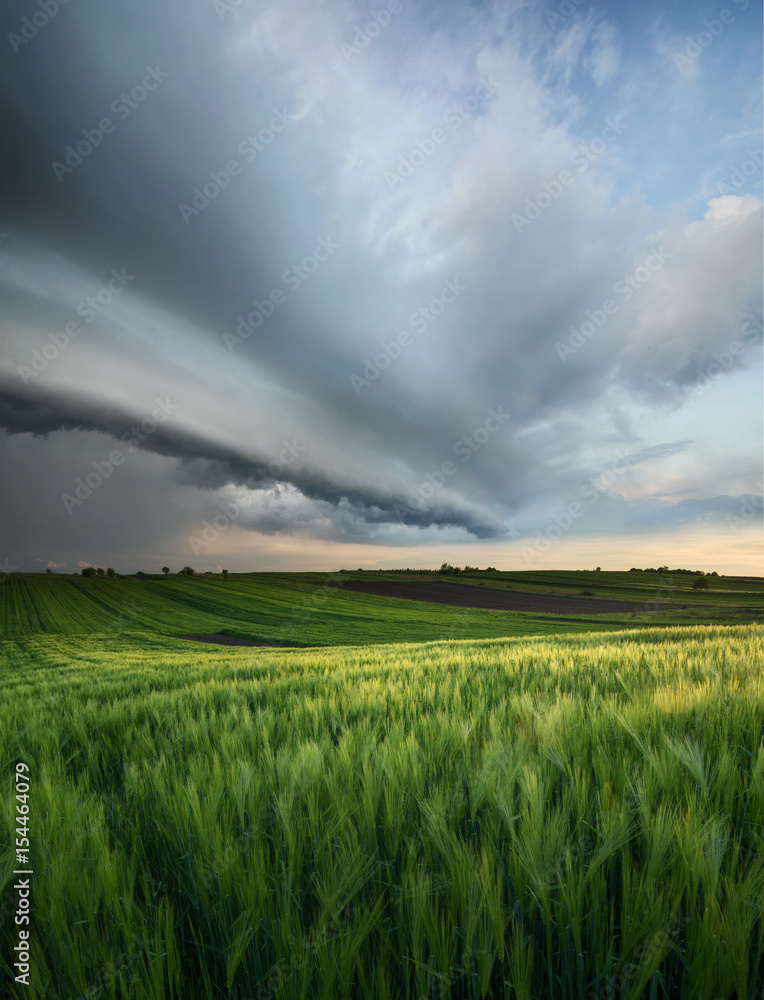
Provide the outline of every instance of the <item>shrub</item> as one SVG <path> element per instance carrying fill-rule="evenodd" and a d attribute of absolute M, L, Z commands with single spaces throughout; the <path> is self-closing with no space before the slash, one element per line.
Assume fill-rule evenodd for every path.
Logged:
<path fill-rule="evenodd" d="M 82 569 L 82 575 L 88 577 L 95 576 L 96 572 L 95 568 L 91 566 L 87 566 Z"/>
<path fill-rule="evenodd" d="M 709 585 L 708 580 L 704 577 L 698 577 L 693 584 L 693 589 L 699 590 L 702 589 L 708 589 Z"/>

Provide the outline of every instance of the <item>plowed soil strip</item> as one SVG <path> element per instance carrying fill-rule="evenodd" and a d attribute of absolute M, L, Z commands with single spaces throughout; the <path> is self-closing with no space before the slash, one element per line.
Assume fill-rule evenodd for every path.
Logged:
<path fill-rule="evenodd" d="M 389 581 L 370 581 L 346 580 L 343 584 L 343 590 L 381 596 L 466 607 L 538 613 L 567 614 L 591 614 L 637 612 L 644 609 L 644 604 L 631 602 L 593 598 L 497 590 L 443 582 Z"/>

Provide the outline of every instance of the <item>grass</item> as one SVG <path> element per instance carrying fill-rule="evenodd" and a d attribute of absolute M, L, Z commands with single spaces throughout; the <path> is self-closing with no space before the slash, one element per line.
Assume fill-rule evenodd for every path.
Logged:
<path fill-rule="evenodd" d="M 691 575 L 653 572 L 535 570 L 531 571 L 505 571 L 488 574 L 484 571 L 446 575 L 441 578 L 454 582 L 473 584 L 490 580 L 492 586 L 509 586 L 523 591 L 553 593 L 575 596 L 583 588 L 592 589 L 601 597 L 623 600 L 652 600 L 659 591 L 666 600 L 684 603 L 695 601 L 702 606 L 706 602 L 735 602 L 761 607 L 764 596 L 764 578 L 724 576 L 708 578 L 709 590 L 698 592 L 692 588 L 696 577 Z"/>
<path fill-rule="evenodd" d="M 463 608 L 355 593 L 341 589 L 344 581 L 354 577 L 364 579 L 405 578 L 405 574 L 353 573 L 329 574 L 245 574 L 222 577 L 92 578 L 64 575 L 10 574 L 0 588 L 0 634 L 19 637 L 30 633 L 88 635 L 103 648 L 120 635 L 150 632 L 165 635 L 217 633 L 292 646 L 323 646 L 432 641 L 599 631 L 615 631 L 647 625 L 741 624 L 761 621 L 764 610 L 764 583 L 731 578 L 713 578 L 710 592 L 691 591 L 692 577 L 663 578 L 657 574 L 561 572 L 470 574 L 434 579 L 460 583 L 574 595 L 588 588 L 600 597 L 639 602 L 639 613 L 553 615 Z"/>
<path fill-rule="evenodd" d="M 0 662 L 0 757 L 4 762 L 0 844 L 12 845 L 13 769 L 19 760 L 29 764 L 33 863 L 32 982 L 26 989 L 6 978 L 15 937 L 12 852 L 0 853 L 0 969 L 8 997 L 281 1000 L 300 998 L 444 998 L 760 1000 L 764 981 L 764 629 L 760 626 L 662 628 L 627 632 L 280 650 L 194 646 L 162 634 L 167 606 L 145 598 L 147 627 L 118 630 L 105 645 L 82 633 L 100 606 L 103 629 L 122 599 L 110 586 L 147 587 L 146 581 L 90 581 L 75 621 L 55 601 L 33 608 L 12 589 L 15 614 L 27 616 L 28 632 L 4 640 Z M 212 583 L 159 581 L 177 612 L 178 631 L 205 614 L 219 621 Z M 239 615 L 253 583 L 231 589 L 231 615 Z M 386 619 L 375 611 L 369 631 Z M 271 608 L 284 599 L 276 586 Z"/>

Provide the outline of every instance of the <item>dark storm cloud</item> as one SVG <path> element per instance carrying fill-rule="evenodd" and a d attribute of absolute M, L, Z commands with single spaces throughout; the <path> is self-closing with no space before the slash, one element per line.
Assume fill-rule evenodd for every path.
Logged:
<path fill-rule="evenodd" d="M 503 518 L 522 513 L 528 526 L 598 471 L 612 447 L 631 445 L 648 494 L 676 456 L 709 493 L 715 474 L 704 458 L 704 437 L 718 422 L 712 403 L 697 434 L 682 424 L 656 431 L 644 413 L 679 412 L 702 371 L 729 352 L 745 320 L 760 310 L 760 199 L 746 190 L 687 208 L 685 187 L 671 194 L 680 208 L 653 211 L 640 178 L 662 176 L 665 156 L 650 140 L 656 120 L 653 86 L 670 95 L 681 120 L 707 113 L 702 99 L 690 102 L 671 64 L 655 70 L 652 51 L 632 80 L 618 75 L 622 53 L 616 11 L 568 18 L 552 31 L 532 4 L 455 6 L 442 29 L 443 6 L 406 6 L 355 54 L 341 48 L 367 23 L 367 12 L 350 3 L 239 3 L 224 15 L 212 3 L 70 0 L 24 43 L 8 41 L 34 7 L 14 0 L 0 11 L 0 107 L 8 139 L 0 151 L 0 226 L 11 234 L 0 246 L 4 396 L 0 416 L 11 436 L 54 434 L 63 452 L 83 435 L 107 434 L 117 442 L 150 411 L 153 396 L 177 400 L 179 415 L 137 445 L 169 461 L 167 504 L 193 486 L 206 494 L 232 486 L 249 488 L 261 506 L 241 521 L 259 532 L 312 531 L 316 537 L 384 539 L 386 545 L 411 541 L 407 527 L 460 528 L 477 537 L 501 536 Z M 43 369 L 19 379 L 20 370 L 80 308 L 119 267 L 136 276 L 119 298 Z M 421 497 L 455 449 L 503 405 L 513 416 L 444 484 Z M 749 340 L 723 375 L 735 379 L 759 361 L 759 343 Z M 307 449 L 293 462 L 279 461 L 284 439 Z M 639 521 L 633 505 L 619 504 L 623 532 Z M 663 247 L 658 270 L 645 270 L 653 246 Z M 670 131 L 676 115 L 663 107 L 659 121 Z M 454 300 L 442 297 L 446 281 L 462 289 Z M 114 519 L 127 516 L 114 496 Z"/>
<path fill-rule="evenodd" d="M 222 80 L 226 33 L 210 10 L 134 3 L 130 9 L 85 2 L 67 6 L 15 54 L 5 51 L 0 98 L 7 140 L 0 153 L 0 219 L 94 271 L 103 259 L 124 261 L 140 271 L 149 290 L 181 312 L 218 323 L 227 316 L 243 267 L 243 248 L 232 240 L 224 219 L 211 213 L 194 232 L 185 226 L 176 206 L 218 163 L 215 156 L 231 144 L 232 135 L 225 111 L 231 79 Z M 3 38 L 18 28 L 30 8 L 26 3 L 5 4 L 0 17 Z M 278 227 L 266 193 L 257 207 L 257 227 L 263 237 L 260 255 L 266 252 L 269 231 Z M 86 143 L 93 137 L 92 151 L 71 169 L 67 164 L 67 147 L 75 147 L 70 165 L 78 162 L 77 143 Z M 147 78 L 155 90 L 137 102 L 130 93 Z M 246 269 L 251 281 L 260 265 L 248 248 Z M 99 138 L 99 123 L 109 117 L 112 130 Z M 64 164 L 57 174 L 52 164 Z M 219 249 L 211 256 L 210 243 Z"/>
<path fill-rule="evenodd" d="M 179 408 L 169 398 L 156 400 L 157 407 L 140 422 L 130 413 L 107 412 L 102 408 L 86 408 L 81 402 L 49 396 L 45 402 L 5 390 L 0 395 L 0 425 L 9 435 L 24 434 L 46 437 L 59 431 L 78 431 L 104 434 L 114 439 L 126 453 L 138 449 L 177 460 L 175 475 L 177 481 L 206 490 L 215 490 L 231 485 L 254 489 L 263 487 L 276 488 L 279 483 L 290 482 L 306 500 L 340 506 L 358 522 L 355 532 L 359 537 L 369 532 L 362 526 L 394 522 L 410 526 L 451 526 L 464 528 L 477 537 L 490 537 L 501 533 L 496 522 L 491 523 L 477 514 L 444 502 L 419 510 L 408 503 L 406 498 L 391 491 L 381 492 L 363 491 L 339 484 L 328 477 L 290 470 L 289 465 L 304 449 L 297 441 L 285 442 L 281 461 L 264 459 L 256 464 L 231 450 L 159 423 Z M 269 533 L 274 530 L 284 530 L 284 516 L 278 514 L 252 519 L 251 527 Z"/>

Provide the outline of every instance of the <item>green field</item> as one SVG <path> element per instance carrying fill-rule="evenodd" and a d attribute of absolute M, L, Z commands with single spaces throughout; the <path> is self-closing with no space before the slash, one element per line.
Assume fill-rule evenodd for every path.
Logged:
<path fill-rule="evenodd" d="M 404 573 L 242 574 L 223 579 L 219 576 L 87 578 L 71 575 L 11 574 L 0 587 L 0 634 L 17 637 L 32 633 L 88 635 L 103 645 L 120 635 L 150 632 L 165 635 L 217 633 L 292 646 L 319 646 L 480 638 L 631 629 L 647 625 L 742 624 L 764 622 L 764 579 L 711 578 L 708 592 L 692 591 L 693 577 L 647 573 L 543 572 L 529 573 L 479 573 L 430 579 L 539 593 L 579 595 L 585 589 L 602 598 L 639 601 L 639 613 L 556 615 L 464 608 L 343 591 L 343 583 L 351 579 L 404 580 Z"/>
<path fill-rule="evenodd" d="M 17 574 L 1 584 L 0 737 L 4 767 L 0 813 L 0 992 L 10 997 L 274 1000 L 355 998 L 581 1000 L 760 1000 L 764 994 L 764 626 L 745 624 L 624 629 L 623 615 L 570 620 L 406 602 L 323 588 L 325 575 L 238 576 L 227 579 L 88 579 Z M 28 764 L 32 889 L 30 986 L 14 984 L 14 774 L 18 764 Z M 621 598 L 630 586 L 651 601 L 656 583 L 619 574 L 561 574 L 498 576 L 511 587 L 588 587 Z M 761 616 L 763 582 L 717 579 L 711 593 L 735 615 Z M 307 650 L 197 645 L 174 635 L 219 632 L 314 646 Z M 693 615 L 716 614 L 708 594 L 681 593 Z M 645 612 L 672 618 L 680 608 Z"/>

